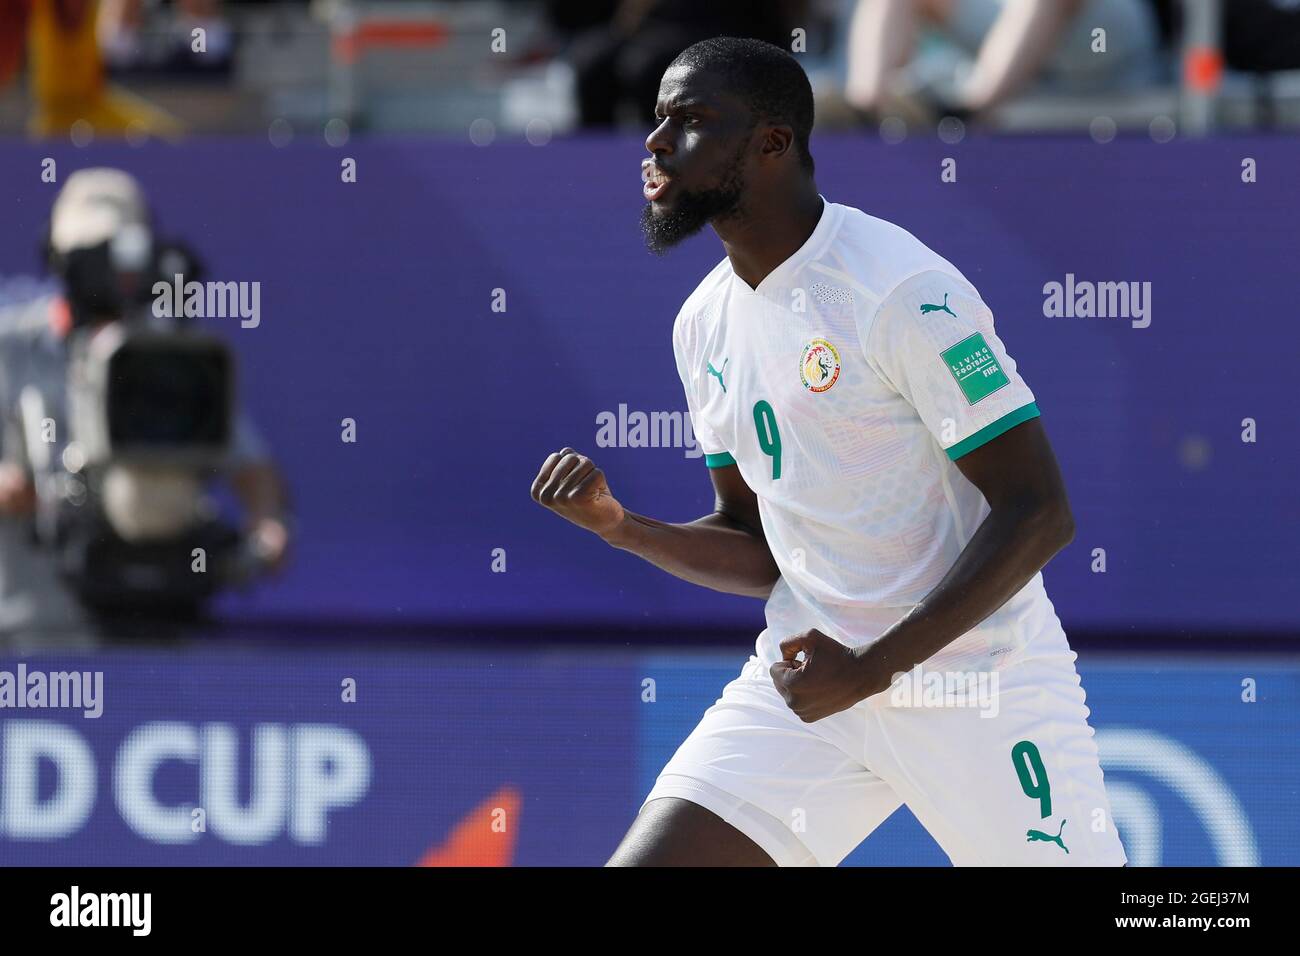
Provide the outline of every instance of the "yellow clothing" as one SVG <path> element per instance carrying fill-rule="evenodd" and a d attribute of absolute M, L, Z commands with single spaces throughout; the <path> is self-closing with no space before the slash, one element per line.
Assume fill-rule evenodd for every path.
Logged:
<path fill-rule="evenodd" d="M 85 120 L 97 135 L 117 135 L 133 127 L 143 133 L 172 139 L 181 132 L 181 124 L 167 113 L 124 91 L 110 86 L 105 81 L 103 61 L 96 34 L 98 0 L 87 1 L 79 22 L 69 28 L 59 19 L 54 0 L 33 0 L 28 30 L 28 51 L 32 91 L 35 107 L 29 126 L 32 133 L 41 137 L 66 134 L 77 120 Z"/>

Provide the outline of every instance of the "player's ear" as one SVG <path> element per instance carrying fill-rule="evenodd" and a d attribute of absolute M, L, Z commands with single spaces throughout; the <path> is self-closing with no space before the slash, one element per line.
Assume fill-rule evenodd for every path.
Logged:
<path fill-rule="evenodd" d="M 773 125 L 766 128 L 762 150 L 763 155 L 778 159 L 790 153 L 794 145 L 794 135 L 792 127 L 785 125 Z"/>

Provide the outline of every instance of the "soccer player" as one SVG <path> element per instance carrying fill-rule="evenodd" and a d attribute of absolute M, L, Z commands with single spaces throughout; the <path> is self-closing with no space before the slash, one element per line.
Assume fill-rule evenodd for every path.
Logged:
<path fill-rule="evenodd" d="M 643 177 L 645 236 L 657 254 L 711 224 L 727 253 L 685 302 L 674 323 L 674 351 L 692 419 L 716 493 L 716 512 L 686 525 L 661 522 L 625 510 L 594 461 L 567 447 L 547 457 L 531 489 L 536 502 L 684 580 L 726 592 L 766 598 L 766 623 L 752 656 L 666 765 L 610 865 L 836 865 L 904 802 L 956 865 L 1122 865 L 1126 858 L 1115 831 L 1075 661 L 1039 571 L 1073 536 L 1073 516 L 1033 395 L 995 332 L 990 310 L 964 274 L 901 228 L 819 195 L 809 145 L 814 103 L 808 79 L 792 55 L 761 41 L 717 37 L 686 48 L 663 74 Z"/>

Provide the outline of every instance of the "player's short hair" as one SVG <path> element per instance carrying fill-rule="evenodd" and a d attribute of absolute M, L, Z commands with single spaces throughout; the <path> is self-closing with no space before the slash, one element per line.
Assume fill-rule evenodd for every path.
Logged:
<path fill-rule="evenodd" d="M 712 72 L 726 80 L 730 92 L 745 100 L 751 107 L 755 124 L 760 117 L 792 127 L 802 167 L 811 175 L 815 167 L 808 141 L 814 124 L 814 100 L 810 82 L 803 68 L 793 56 L 779 46 L 757 39 L 720 36 L 698 42 L 681 51 L 670 66 L 687 65 L 690 69 Z"/>

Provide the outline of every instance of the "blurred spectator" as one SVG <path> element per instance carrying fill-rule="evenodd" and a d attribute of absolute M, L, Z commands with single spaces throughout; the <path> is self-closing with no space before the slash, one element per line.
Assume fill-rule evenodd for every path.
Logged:
<path fill-rule="evenodd" d="M 1160 23 L 1162 34 L 1180 36 L 1188 12 L 1195 6 L 1211 2 L 1217 4 L 1222 53 L 1225 65 L 1232 70 L 1263 73 L 1290 70 L 1300 70 L 1300 0 L 1149 0 Z"/>
<path fill-rule="evenodd" d="M 182 131 L 178 120 L 136 96 L 106 84 L 104 62 L 97 35 L 98 0 L 0 0 L 6 7 L 4 25 L 7 42 L 0 44 L 0 86 L 14 77 L 24 48 L 17 38 L 25 35 L 33 109 L 28 128 L 37 136 L 65 135 L 81 120 L 97 135 L 118 135 L 128 132 L 174 138 Z"/>
<path fill-rule="evenodd" d="M 144 0 L 102 0 L 97 25 L 98 38 L 101 51 L 110 69 L 115 69 L 125 64 L 131 64 L 140 57 L 141 38 L 144 16 Z"/>
<path fill-rule="evenodd" d="M 550 18 L 555 27 L 578 32 L 565 55 L 576 71 L 580 121 L 583 127 L 614 125 L 622 109 L 635 109 L 638 123 L 650 123 L 662 74 L 679 52 L 697 41 L 720 35 L 754 37 L 789 48 L 792 32 L 806 6 L 802 0 L 621 0 L 584 6 L 582 16 L 575 13 L 571 4 L 549 3 Z M 595 22 L 591 12 L 602 14 Z"/>
<path fill-rule="evenodd" d="M 1227 65 L 1232 69 L 1253 72 L 1269 72 L 1300 69 L 1300 0 L 1228 0 L 1224 4 L 1224 54 Z"/>
<path fill-rule="evenodd" d="M 101 0 L 102 6 L 98 25 L 100 45 L 114 74 L 164 72 L 170 75 L 228 75 L 233 67 L 234 33 L 222 10 L 221 0 L 178 0 L 166 8 L 154 0 Z"/>
<path fill-rule="evenodd" d="M 844 96 L 853 108 L 874 114 L 897 108 L 911 91 L 929 99 L 935 113 L 968 117 L 992 110 L 1037 80 L 1062 91 L 1084 93 L 1109 92 L 1149 84 L 1160 75 L 1160 19 L 1146 0 L 859 0 L 851 20 L 849 38 L 849 67 Z M 936 26 L 974 61 L 967 76 L 954 69 L 940 82 L 912 81 L 920 89 L 907 91 L 899 77 L 912 60 L 922 25 Z M 1094 29 L 1105 29 L 1105 53 L 1094 52 Z"/>

